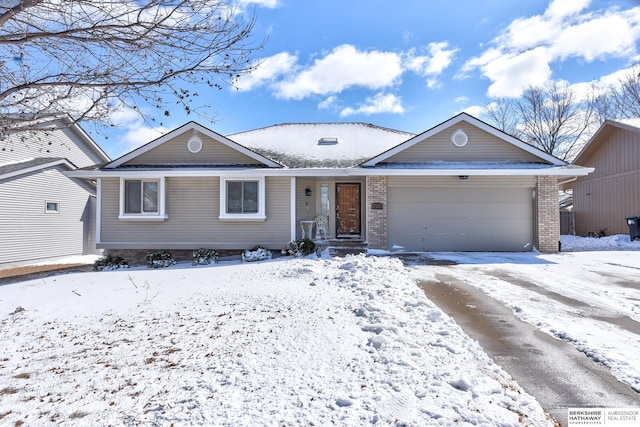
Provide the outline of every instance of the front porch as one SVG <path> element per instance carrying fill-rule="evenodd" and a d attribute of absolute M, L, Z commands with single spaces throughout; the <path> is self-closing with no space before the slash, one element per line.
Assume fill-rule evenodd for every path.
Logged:
<path fill-rule="evenodd" d="M 298 239 L 306 237 L 321 242 L 333 242 L 331 246 L 336 246 L 338 242 L 344 241 L 355 242 L 365 242 L 367 234 L 366 219 L 366 182 L 363 178 L 323 177 L 305 177 L 295 179 L 294 214 L 295 231 L 291 233 Z"/>

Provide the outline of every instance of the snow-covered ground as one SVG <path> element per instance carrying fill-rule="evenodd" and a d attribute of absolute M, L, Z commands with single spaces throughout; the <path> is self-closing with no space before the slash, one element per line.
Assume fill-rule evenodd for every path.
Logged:
<path fill-rule="evenodd" d="M 255 263 L 226 262 L 201 268 L 182 263 L 164 270 L 133 269 L 113 272 L 70 274 L 0 286 L 0 424 L 51 425 L 348 425 L 551 425 L 538 402 L 519 387 L 451 319 L 425 297 L 414 281 L 445 269 L 449 275 L 459 275 L 513 307 L 518 316 L 597 355 L 621 380 L 638 384 L 637 338 L 606 322 L 583 323 L 579 312 L 499 279 L 495 272 L 532 281 L 550 291 L 640 320 L 640 292 L 637 278 L 640 262 L 640 242 L 621 245 L 623 238 L 589 239 L 591 252 L 566 252 L 587 240 L 563 238 L 563 254 L 428 254 L 458 261 L 459 265 L 406 268 L 394 257 L 369 257 L 280 259 Z"/>
<path fill-rule="evenodd" d="M 341 259 L 280 259 L 257 263 L 222 262 L 205 268 L 181 264 L 162 270 L 133 269 L 126 271 L 67 274 L 0 287 L 0 424 L 49 425 L 173 425 L 265 426 L 446 425 L 551 425 L 538 402 L 519 387 L 452 320 L 427 299 L 398 259 L 358 256 Z"/>
<path fill-rule="evenodd" d="M 598 238 L 583 238 L 572 236 L 562 236 L 562 253 L 554 254 L 526 253 L 519 254 L 481 253 L 429 254 L 434 258 L 448 259 L 459 264 L 454 266 L 431 266 L 414 268 L 413 276 L 422 279 L 433 279 L 439 274 L 446 274 L 476 287 L 513 309 L 516 316 L 555 337 L 570 343 L 591 358 L 609 368 L 616 377 L 640 392 L 640 342 L 638 338 L 640 315 L 640 241 L 631 242 L 627 234 Z"/>

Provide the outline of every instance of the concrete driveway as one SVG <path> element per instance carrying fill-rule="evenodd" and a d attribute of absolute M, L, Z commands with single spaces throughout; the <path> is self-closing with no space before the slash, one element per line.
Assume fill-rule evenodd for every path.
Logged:
<path fill-rule="evenodd" d="M 528 393 L 536 397 L 546 411 L 562 425 L 566 427 L 568 416 L 567 408 L 576 407 L 640 408 L 640 395 L 629 386 L 617 380 L 608 369 L 590 359 L 570 345 L 541 332 L 535 327 L 516 318 L 511 309 L 461 279 L 443 274 L 437 274 L 435 280 L 427 280 L 419 283 L 429 298 L 456 321 L 467 334 L 478 341 L 490 357 L 507 371 Z M 612 321 L 640 335 L 640 325 L 636 322 L 597 311 L 593 316 L 610 317 Z M 519 279 L 517 285 L 546 292 L 534 284 Z M 446 265 L 446 262 L 438 261 L 438 266 Z"/>

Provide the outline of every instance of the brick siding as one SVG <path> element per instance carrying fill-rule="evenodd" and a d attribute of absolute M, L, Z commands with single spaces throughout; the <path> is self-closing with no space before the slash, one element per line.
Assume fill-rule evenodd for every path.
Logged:
<path fill-rule="evenodd" d="M 367 238 L 369 248 L 387 250 L 387 176 L 369 176 L 366 178 L 367 196 L 367 211 L 368 215 Z M 372 209 L 373 204 L 381 204 L 382 209 Z"/>
<path fill-rule="evenodd" d="M 538 176 L 537 183 L 537 214 L 538 250 L 544 253 L 554 253 L 559 251 L 560 228 L 559 209 L 559 197 L 557 180 L 557 176 Z"/>

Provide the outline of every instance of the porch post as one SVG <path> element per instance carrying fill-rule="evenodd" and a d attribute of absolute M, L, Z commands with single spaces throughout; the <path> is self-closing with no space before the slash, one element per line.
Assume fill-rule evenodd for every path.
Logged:
<path fill-rule="evenodd" d="M 367 221 L 367 240 L 369 248 L 387 250 L 387 176 L 366 176 L 366 199 Z"/>
<path fill-rule="evenodd" d="M 96 197 L 96 209 L 95 216 L 96 214 L 95 227 L 96 227 L 95 234 L 95 238 L 96 250 L 101 243 L 101 231 L 102 209 L 102 178 L 97 178 Z"/>
<path fill-rule="evenodd" d="M 290 191 L 290 218 L 291 216 L 290 225 L 290 241 L 295 241 L 296 239 L 297 222 L 296 213 L 296 178 L 291 176 Z"/>

